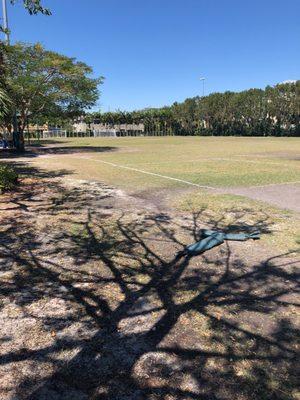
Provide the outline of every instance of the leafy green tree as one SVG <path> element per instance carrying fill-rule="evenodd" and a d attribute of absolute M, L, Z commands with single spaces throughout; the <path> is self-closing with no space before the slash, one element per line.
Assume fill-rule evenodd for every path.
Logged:
<path fill-rule="evenodd" d="M 186 135 L 232 135 L 255 136 L 282 135 L 300 135 L 300 81 L 281 84 L 272 87 L 268 86 L 265 90 L 259 89 L 251 89 L 240 92 L 213 93 L 208 96 L 189 98 L 181 103 L 175 103 L 169 107 L 143 109 L 128 113 L 120 111 L 112 113 L 93 114 L 99 121 L 112 124 L 125 123 L 144 123 L 146 133 L 153 135 L 167 134 Z"/>
<path fill-rule="evenodd" d="M 9 97 L 7 90 L 6 79 L 7 75 L 5 59 L 4 54 L 5 56 L 5 52 L 6 46 L 0 38 L 0 125 L 4 123 L 3 119 L 9 115 L 9 111 L 13 105 L 12 101 Z M 51 15 L 50 10 L 42 6 L 41 0 L 22 0 L 23 5 L 31 15 L 41 13 L 47 15 Z M 0 33 L 5 31 L 0 23 Z M 11 4 L 15 4 L 18 0 L 10 0 Z"/>
<path fill-rule="evenodd" d="M 45 50 L 41 44 L 32 45 L 28 44 L 17 43 L 16 45 L 8 47 L 7 51 L 8 55 L 8 61 L 7 65 L 8 73 L 6 85 L 9 95 L 13 102 L 18 114 L 20 134 L 22 134 L 26 126 L 29 117 L 33 119 L 40 117 L 44 119 L 48 117 L 59 117 L 72 118 L 83 113 L 84 110 L 93 106 L 96 102 L 99 96 L 98 85 L 102 83 L 103 78 L 92 78 L 92 69 L 87 65 L 72 58 L 51 51 Z"/>
<path fill-rule="evenodd" d="M 266 89 L 266 96 L 268 100 L 266 106 L 269 119 L 272 121 L 273 129 L 273 135 L 279 136 L 288 134 L 291 135 L 299 135 L 300 115 L 300 80 L 294 83 L 289 83 L 279 84 L 273 87 L 268 86 Z"/>

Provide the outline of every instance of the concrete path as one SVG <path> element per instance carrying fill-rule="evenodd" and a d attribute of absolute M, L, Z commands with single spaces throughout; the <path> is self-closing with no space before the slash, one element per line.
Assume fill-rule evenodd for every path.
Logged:
<path fill-rule="evenodd" d="M 245 196 L 255 200 L 260 200 L 283 209 L 291 210 L 293 211 L 300 212 L 300 183 L 295 183 L 293 184 L 276 184 L 261 186 L 251 187 L 229 188 L 221 191 L 224 192 Z"/>

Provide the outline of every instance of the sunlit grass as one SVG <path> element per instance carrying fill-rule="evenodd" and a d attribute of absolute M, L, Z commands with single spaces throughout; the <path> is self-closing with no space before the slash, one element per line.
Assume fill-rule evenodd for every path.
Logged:
<path fill-rule="evenodd" d="M 249 199 L 245 197 L 228 194 L 217 194 L 209 193 L 185 183 L 122 168 L 103 163 L 103 161 L 188 181 L 200 185 L 216 187 L 251 186 L 300 181 L 299 156 L 300 138 L 240 138 L 226 137 L 221 138 L 185 137 L 152 137 L 148 138 L 90 138 L 62 139 L 55 141 L 55 145 L 71 148 L 63 154 L 54 154 L 44 157 L 38 157 L 32 160 L 40 167 L 51 170 L 65 169 L 72 173 L 65 179 L 80 179 L 103 182 L 107 184 L 133 193 L 148 190 L 153 194 L 162 189 L 170 189 L 171 207 L 184 211 L 196 211 L 204 208 L 209 216 L 217 219 L 226 214 L 223 224 L 227 226 L 238 217 L 240 223 L 244 222 L 255 226 L 259 220 L 266 218 L 270 229 L 268 234 L 263 235 L 261 242 L 288 251 L 295 249 L 300 238 L 299 229 L 299 217 L 294 213 L 280 210 L 267 204 Z M 91 147 L 92 151 L 82 149 L 83 153 L 73 152 L 71 147 Z M 182 189 L 193 189 L 182 197 L 180 195 Z M 180 189 L 177 194 L 176 189 Z"/>
<path fill-rule="evenodd" d="M 54 168 L 64 168 L 72 170 L 77 177 L 84 179 L 98 180 L 130 190 L 153 188 L 186 187 L 185 183 L 156 176 L 146 175 L 140 172 L 123 169 L 102 163 L 104 161 L 182 180 L 201 185 L 217 187 L 249 186 L 300 181 L 299 155 L 300 149 L 300 138 L 245 138 L 221 137 L 215 138 L 193 137 L 150 137 L 148 138 L 90 138 L 60 139 L 55 142 L 64 147 L 94 147 L 96 151 L 89 151 L 83 156 L 77 153 L 60 155 L 53 155 L 48 159 L 37 158 L 36 163 Z M 104 151 L 98 152 L 96 147 L 104 147 Z"/>

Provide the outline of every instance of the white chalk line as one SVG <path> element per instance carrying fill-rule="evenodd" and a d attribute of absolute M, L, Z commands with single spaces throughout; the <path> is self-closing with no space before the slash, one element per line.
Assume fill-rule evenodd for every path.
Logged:
<path fill-rule="evenodd" d="M 215 187 L 203 185 L 201 185 L 188 181 L 177 178 L 172 177 L 165 175 L 163 175 L 156 173 L 135 168 L 106 161 L 82 156 L 80 158 L 109 165 L 114 167 L 133 171 L 162 178 L 180 182 L 183 183 L 193 186 L 206 189 L 218 191 L 225 189 L 234 189 L 234 187 Z M 292 184 L 296 184 L 300 183 L 300 181 L 294 181 L 292 182 L 288 182 L 269 184 L 252 186 L 248 186 L 244 187 L 245 189 L 252 188 L 260 188 L 272 186 L 276 186 Z"/>
<path fill-rule="evenodd" d="M 233 189 L 250 189 L 267 187 L 294 184 L 299 184 L 300 181 L 287 182 L 275 183 L 271 184 L 259 185 L 239 187 L 216 187 L 201 185 L 188 181 L 177 178 L 172 177 L 151 172 L 131 167 L 124 165 L 117 164 L 110 162 L 102 160 L 90 158 L 91 157 L 78 156 L 78 158 L 85 159 L 91 161 L 98 162 L 112 166 L 118 168 L 129 170 L 140 173 L 158 177 L 165 179 L 176 181 L 192 186 L 204 189 L 219 191 L 219 192 L 228 189 L 228 190 Z M 43 156 L 43 158 L 54 158 L 51 156 Z M 25 160 L 28 162 L 28 159 Z M 33 161 L 30 162 L 33 163 Z"/>
<path fill-rule="evenodd" d="M 80 158 L 109 165 L 114 167 L 128 170 L 136 172 L 161 178 L 175 181 L 200 188 L 212 190 L 218 190 L 217 188 L 209 186 L 203 185 L 201 185 L 188 181 L 177 178 L 172 177 L 165 175 L 163 175 L 156 173 L 135 168 L 114 163 L 97 159 L 98 160 L 87 157 L 80 157 Z"/>

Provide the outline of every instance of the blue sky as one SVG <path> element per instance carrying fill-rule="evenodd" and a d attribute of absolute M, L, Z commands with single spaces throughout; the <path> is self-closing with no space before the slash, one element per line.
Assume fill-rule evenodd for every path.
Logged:
<path fill-rule="evenodd" d="M 44 0 L 44 4 L 51 8 L 53 15 L 49 17 L 43 16 L 29 16 L 20 5 L 8 7 L 10 28 L 12 41 L 41 42 L 49 49 L 74 57 L 92 66 L 96 76 L 103 75 L 106 79 L 101 89 L 102 93 L 98 108 L 104 111 L 119 109 L 126 110 L 167 105 L 202 93 L 202 85 L 198 78 L 206 76 L 205 93 L 229 90 L 238 91 L 252 87 L 263 87 L 287 80 L 300 78 L 300 0 Z"/>

